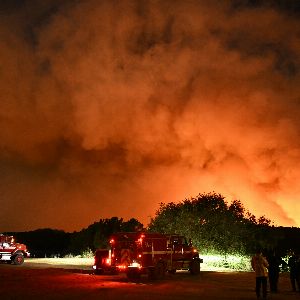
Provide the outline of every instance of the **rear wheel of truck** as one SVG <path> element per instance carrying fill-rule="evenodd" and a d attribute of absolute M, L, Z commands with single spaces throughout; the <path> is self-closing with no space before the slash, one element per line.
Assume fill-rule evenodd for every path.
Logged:
<path fill-rule="evenodd" d="M 113 275 L 118 275 L 119 274 L 119 270 L 117 268 L 113 268 L 110 270 L 110 274 Z"/>
<path fill-rule="evenodd" d="M 135 270 L 128 270 L 126 274 L 128 279 L 131 281 L 136 281 L 140 279 L 141 278 L 141 274 L 137 271 Z"/>
<path fill-rule="evenodd" d="M 102 275 L 104 273 L 103 269 L 96 269 L 94 272 L 95 275 Z"/>
<path fill-rule="evenodd" d="M 158 262 L 154 268 L 149 269 L 149 279 L 154 280 L 159 280 L 164 278 L 166 270 L 165 271 L 165 266 L 163 262 Z"/>
<path fill-rule="evenodd" d="M 12 258 L 12 264 L 19 265 L 23 264 L 24 262 L 24 258 L 23 254 L 20 254 L 20 253 L 16 255 Z"/>
<path fill-rule="evenodd" d="M 200 273 L 200 261 L 196 259 L 194 260 L 192 260 L 190 266 L 190 273 L 193 275 L 199 275 Z"/>
<path fill-rule="evenodd" d="M 165 275 L 165 267 L 163 262 L 158 262 L 155 268 L 155 275 L 156 279 L 163 279 Z"/>

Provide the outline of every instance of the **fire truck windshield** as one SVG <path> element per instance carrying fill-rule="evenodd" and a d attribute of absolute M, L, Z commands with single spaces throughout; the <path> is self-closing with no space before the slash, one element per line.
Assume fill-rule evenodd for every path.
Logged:
<path fill-rule="evenodd" d="M 189 245 L 189 244 L 186 239 L 185 237 L 174 237 L 173 240 L 173 244 L 176 245 Z"/>

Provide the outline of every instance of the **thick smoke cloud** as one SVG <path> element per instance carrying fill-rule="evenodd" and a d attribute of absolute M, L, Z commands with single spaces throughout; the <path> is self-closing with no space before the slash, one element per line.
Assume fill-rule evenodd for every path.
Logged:
<path fill-rule="evenodd" d="M 74 1 L 35 1 L 15 0 L 0 2 L 0 79 L 1 94 L 0 111 L 0 231 L 25 230 L 47 227 L 77 230 L 101 218 L 116 216 L 127 218 L 135 217 L 147 224 L 160 202 L 179 201 L 202 192 L 216 191 L 226 196 L 226 200 L 240 199 L 254 215 L 265 215 L 273 220 L 276 225 L 300 225 L 300 187 L 298 183 L 300 156 L 300 99 L 299 62 L 300 44 L 299 7 L 292 1 L 262 4 L 258 1 L 249 1 L 248 5 L 239 0 L 220 5 L 220 1 Z"/>

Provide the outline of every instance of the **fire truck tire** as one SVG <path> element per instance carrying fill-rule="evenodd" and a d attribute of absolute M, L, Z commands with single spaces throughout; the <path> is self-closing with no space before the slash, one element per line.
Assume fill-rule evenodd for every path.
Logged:
<path fill-rule="evenodd" d="M 157 279 L 163 279 L 165 277 L 165 273 L 166 271 L 165 266 L 163 262 L 159 262 L 156 266 L 156 275 Z"/>
<path fill-rule="evenodd" d="M 116 268 L 112 268 L 110 272 L 111 275 L 118 275 L 119 273 L 118 269 Z"/>
<path fill-rule="evenodd" d="M 95 275 L 102 275 L 104 273 L 103 269 L 96 269 L 94 272 Z"/>
<path fill-rule="evenodd" d="M 165 274 L 166 271 L 165 266 L 163 262 L 158 262 L 154 268 L 149 269 L 149 279 L 154 280 L 159 280 L 164 278 Z"/>
<path fill-rule="evenodd" d="M 23 254 L 18 253 L 18 254 L 15 255 L 12 259 L 12 264 L 18 265 L 22 265 L 24 262 L 24 258 Z"/>
<path fill-rule="evenodd" d="M 135 270 L 130 270 L 126 273 L 128 280 L 133 281 L 139 280 L 141 278 L 141 274 Z"/>
<path fill-rule="evenodd" d="M 200 261 L 196 259 L 194 261 L 193 259 L 190 265 L 190 273 L 193 275 L 199 275 L 200 273 Z"/>
<path fill-rule="evenodd" d="M 150 268 L 148 268 L 148 279 L 150 280 L 154 280 L 155 279 L 154 272 L 154 268 L 152 267 Z"/>

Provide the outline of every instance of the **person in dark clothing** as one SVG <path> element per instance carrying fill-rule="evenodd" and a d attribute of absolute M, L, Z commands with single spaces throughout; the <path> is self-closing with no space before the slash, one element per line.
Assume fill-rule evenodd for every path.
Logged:
<path fill-rule="evenodd" d="M 277 256 L 275 252 L 271 252 L 267 257 L 267 260 L 269 264 L 268 271 L 269 282 L 270 288 L 270 292 L 275 293 L 279 292 L 278 291 L 278 283 L 280 270 L 280 266 L 282 263 L 282 259 L 278 256 Z"/>
<path fill-rule="evenodd" d="M 297 289 L 298 287 L 298 291 L 300 291 L 300 260 L 299 256 L 292 252 L 292 254 L 288 261 L 288 265 L 290 270 L 290 278 L 292 289 L 293 291 L 297 291 Z M 297 288 L 296 287 L 297 285 Z"/>

